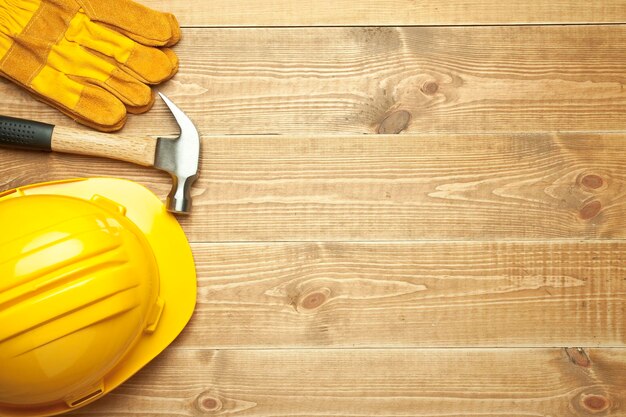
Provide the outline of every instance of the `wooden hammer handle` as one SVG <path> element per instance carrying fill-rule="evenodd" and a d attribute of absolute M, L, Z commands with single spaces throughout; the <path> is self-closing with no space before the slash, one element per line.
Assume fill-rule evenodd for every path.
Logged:
<path fill-rule="evenodd" d="M 145 166 L 154 166 L 157 140 L 149 137 L 135 137 L 102 133 L 56 126 L 35 121 L 15 118 L 0 115 L 0 146 L 6 146 L 19 148 L 61 152 L 93 156 L 97 156 L 126 161 Z"/>
<path fill-rule="evenodd" d="M 157 139 L 147 137 L 136 137 L 79 130 L 60 126 L 55 126 L 51 139 L 51 148 L 53 151 L 83 155 L 96 156 L 125 161 L 145 166 L 152 166 L 154 163 Z"/>

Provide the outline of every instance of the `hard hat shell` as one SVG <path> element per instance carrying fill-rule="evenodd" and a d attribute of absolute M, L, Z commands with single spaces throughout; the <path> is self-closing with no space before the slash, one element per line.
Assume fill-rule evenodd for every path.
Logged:
<path fill-rule="evenodd" d="M 170 344 L 182 330 L 192 315 L 196 297 L 196 281 L 193 257 L 184 233 L 176 220 L 150 191 L 135 183 L 120 179 L 94 178 L 37 184 L 0 193 L 0 335 L 0 416 L 47 416 L 63 413 L 90 403 L 114 389 L 144 366 Z"/>

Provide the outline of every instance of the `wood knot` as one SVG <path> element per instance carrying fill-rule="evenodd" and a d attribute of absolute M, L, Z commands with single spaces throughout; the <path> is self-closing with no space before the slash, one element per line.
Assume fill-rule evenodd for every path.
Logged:
<path fill-rule="evenodd" d="M 422 85 L 421 90 L 424 94 L 428 95 L 432 95 L 436 94 L 439 89 L 439 85 L 437 82 L 431 81 L 427 81 L 429 82 L 426 82 Z"/>
<path fill-rule="evenodd" d="M 582 208 L 580 210 L 579 214 L 581 219 L 585 220 L 589 220 L 597 216 L 602 208 L 600 201 L 595 200 L 588 203 Z"/>
<path fill-rule="evenodd" d="M 601 188 L 604 184 L 604 180 L 601 176 L 594 174 L 589 174 L 584 176 L 581 180 L 581 184 L 586 187 L 592 189 L 596 190 Z"/>
<path fill-rule="evenodd" d="M 592 413 L 599 413 L 604 411 L 608 409 L 610 405 L 609 399 L 602 395 L 593 394 L 589 395 L 585 395 L 581 396 L 581 403 L 584 409 Z"/>
<path fill-rule="evenodd" d="M 317 291 L 311 293 L 304 297 L 301 303 L 302 308 L 309 310 L 315 309 L 319 307 L 326 302 L 327 298 L 327 294 L 322 291 Z"/>
<path fill-rule="evenodd" d="M 591 361 L 584 349 L 580 348 L 566 348 L 565 351 L 571 362 L 579 366 L 586 368 L 590 367 Z"/>
<path fill-rule="evenodd" d="M 202 412 L 206 413 L 219 411 L 222 407 L 222 403 L 220 399 L 211 394 L 207 393 L 203 393 L 197 398 L 196 403 L 198 409 Z"/>
<path fill-rule="evenodd" d="M 397 134 L 401 132 L 406 129 L 411 119 L 411 115 L 408 111 L 404 110 L 398 110 L 388 115 L 381 123 L 378 130 L 378 134 Z"/>

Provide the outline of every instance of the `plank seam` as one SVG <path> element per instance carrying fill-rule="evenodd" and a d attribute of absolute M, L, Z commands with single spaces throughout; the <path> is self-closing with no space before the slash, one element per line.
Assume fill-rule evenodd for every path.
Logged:
<path fill-rule="evenodd" d="M 352 24 L 340 25 L 248 25 L 226 26 L 200 25 L 181 25 L 181 29 L 295 29 L 302 28 L 300 29 L 351 28 L 416 28 L 420 27 L 429 28 L 465 28 L 488 27 L 549 27 L 572 26 L 596 26 L 600 27 L 607 26 L 619 26 L 626 25 L 626 22 L 620 21 L 615 22 L 604 22 L 600 23 L 594 22 L 541 23 L 525 23 L 521 22 L 506 24 L 423 24 L 409 25 L 405 24 L 357 25 Z"/>

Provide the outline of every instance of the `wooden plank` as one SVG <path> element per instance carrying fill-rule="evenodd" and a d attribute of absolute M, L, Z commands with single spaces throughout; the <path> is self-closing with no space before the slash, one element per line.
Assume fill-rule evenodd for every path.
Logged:
<path fill-rule="evenodd" d="M 363 25 L 373 26 L 386 25 L 462 25 L 495 24 L 592 23 L 626 23 L 626 2 L 619 0 L 588 1 L 580 0 L 530 0 L 513 0 L 504 2 L 495 0 L 457 0 L 453 2 L 437 0 L 395 0 L 392 4 L 387 0 L 318 0 L 308 1 L 286 0 L 242 0 L 235 2 L 224 0 L 203 1 L 141 0 L 142 4 L 161 10 L 174 12 L 183 25 L 204 26 L 300 26 Z"/>
<path fill-rule="evenodd" d="M 626 318 L 626 242 L 569 242 L 568 243 L 522 242 L 323 243 L 193 244 L 199 280 L 198 305 L 191 324 L 177 345 L 184 348 L 365 347 L 481 347 L 624 346 Z"/>
<path fill-rule="evenodd" d="M 235 351 L 181 350 L 170 349 L 132 379 L 106 397 L 78 411 L 76 415 L 96 416 L 100 415 L 124 417 L 154 415 L 180 417 L 194 415 L 281 416 L 424 416 L 439 417 L 462 416 L 498 416 L 517 417 L 540 416 L 578 417 L 597 415 L 623 416 L 626 397 L 626 352 L 622 349 L 590 349 L 583 351 L 559 349 L 523 349 L 367 350 L 357 349 L 335 350 L 239 350 Z"/>
<path fill-rule="evenodd" d="M 626 165 L 626 134 L 556 134 L 528 135 L 394 135 L 317 137 L 257 136 L 204 137 L 200 179 L 193 191 L 194 214 L 180 219 L 191 241 L 333 241 L 396 240 L 591 239 L 614 239 L 626 237 L 625 195 Z M 172 185 L 169 176 L 154 170 L 108 160 L 57 154 L 52 155 L 4 150 L 0 153 L 0 185 L 2 189 L 47 180 L 85 176 L 120 176 L 142 182 L 164 199 Z"/>
<path fill-rule="evenodd" d="M 185 29 L 183 42 L 175 49 L 181 60 L 181 72 L 161 89 L 189 114 L 204 134 L 267 134 L 412 132 L 417 133 L 587 131 L 626 130 L 626 26 L 559 26 L 555 27 L 433 27 L 415 28 Z M 38 119 L 72 126 L 72 121 L 32 99 L 5 81 L 0 83 L 4 114 Z M 125 133 L 157 134 L 174 129 L 174 123 L 160 102 L 150 114 L 131 118 Z"/>

